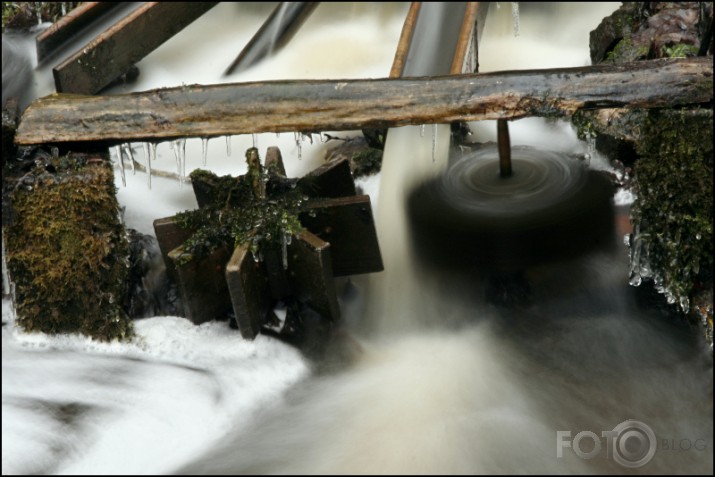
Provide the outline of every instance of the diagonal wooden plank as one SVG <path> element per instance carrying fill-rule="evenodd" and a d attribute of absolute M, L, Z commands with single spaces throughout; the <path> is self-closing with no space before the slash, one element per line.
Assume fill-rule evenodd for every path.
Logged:
<path fill-rule="evenodd" d="M 95 94 L 145 56 L 191 23 L 219 2 L 147 2 L 89 43 L 83 48 L 53 69 L 57 92 L 81 94 Z"/>

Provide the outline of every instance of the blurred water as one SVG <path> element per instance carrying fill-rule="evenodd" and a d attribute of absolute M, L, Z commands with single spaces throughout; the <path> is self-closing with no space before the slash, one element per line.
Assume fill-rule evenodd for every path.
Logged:
<path fill-rule="evenodd" d="M 360 338 L 364 351 L 357 364 L 346 371 L 313 377 L 292 390 L 284 404 L 262 416 L 253 427 L 231 433 L 216 449 L 178 473 L 269 473 L 428 473 L 712 473 L 712 361 L 697 333 L 684 324 L 642 307 L 628 283 L 627 256 L 619 237 L 613 236 L 613 247 L 572 260 L 533 267 L 524 273 L 533 293 L 532 305 L 504 308 L 484 302 L 489 274 L 476 271 L 469 277 L 426 267 L 411 253 L 405 217 L 405 193 L 417 182 L 444 169 L 448 131 L 440 127 L 436 162 L 432 158 L 430 131 L 416 126 L 390 130 L 381 175 L 377 226 L 386 271 L 353 281 L 364 302 L 344 307 L 349 328 Z M 587 33 L 618 5 L 537 5 L 522 7 L 517 41 L 510 29 L 500 28 L 512 20 L 510 8 L 491 9 L 480 52 L 481 71 L 588 64 Z M 582 153 L 588 149 L 566 124 L 534 118 L 513 123 L 512 142 L 561 152 Z M 476 140 L 494 140 L 494 125 L 486 122 L 472 124 Z M 597 156 L 593 167 L 608 168 L 607 159 Z M 653 429 L 654 441 L 644 430 Z"/>
<path fill-rule="evenodd" d="M 76 451 L 97 435 L 105 447 L 63 469 L 96 472 L 110 455 L 117 462 L 141 456 L 129 470 L 162 472 L 161 459 L 169 459 L 183 473 L 623 473 L 627 469 L 606 451 L 607 439 L 601 438 L 602 451 L 589 460 L 578 457 L 573 447 L 588 453 L 595 443 L 589 437 L 573 442 L 583 430 L 599 436 L 631 418 L 651 427 L 656 437 L 655 455 L 645 466 L 627 471 L 638 473 L 712 473 L 712 360 L 693 330 L 641 306 L 628 284 L 627 253 L 618 236 L 611 251 L 592 254 L 577 260 L 540 266 L 525 272 L 533 293 L 533 305 L 507 309 L 485 303 L 488 276 L 476 273 L 469 278 L 423 266 L 410 250 L 404 196 L 414 183 L 444 170 L 449 139 L 447 126 L 425 129 L 416 126 L 393 129 L 388 136 L 376 214 L 385 272 L 352 279 L 352 296 L 341 295 L 346 327 L 364 349 L 356 364 L 345 370 L 306 378 L 274 405 L 226 409 L 195 395 L 184 405 L 182 396 L 196 386 L 232 398 L 253 388 L 272 372 L 274 349 L 251 355 L 266 366 L 238 379 L 230 369 L 215 390 L 211 375 L 175 367 L 145 375 L 98 357 L 85 363 L 92 369 L 108 365 L 112 372 L 68 371 L 70 388 L 94 377 L 111 380 L 119 373 L 130 387 L 151 395 L 160 374 L 170 374 L 173 406 L 156 416 L 175 436 L 160 446 L 141 431 L 147 423 L 141 414 L 123 425 L 129 431 L 111 436 L 92 420 L 112 398 L 113 383 L 83 402 L 96 407 L 84 411 L 86 427 L 68 435 L 61 427 L 51 434 L 64 436 L 42 448 L 49 454 Z M 519 36 L 515 39 L 511 5 L 491 9 L 480 50 L 480 71 L 588 64 L 588 32 L 620 4 L 524 4 L 520 5 Z M 296 50 L 287 49 L 230 81 L 264 79 L 281 67 L 280 78 L 334 77 L 336 67 L 344 78 L 358 76 L 360 59 L 385 52 L 356 43 L 354 26 L 367 7 L 356 4 L 348 15 L 335 4 L 322 4 L 293 41 Z M 236 15 L 235 38 L 206 53 L 219 29 L 202 29 L 201 44 L 190 36 L 180 38 L 182 58 L 172 58 L 176 50 L 159 50 L 146 59 L 138 85 L 116 87 L 115 92 L 156 87 L 148 78 L 165 75 L 163 86 L 179 86 L 196 64 L 206 65 L 194 82 L 211 83 L 251 34 L 246 18 L 257 21 L 273 7 L 250 2 L 244 15 Z M 139 195 L 136 182 L 145 190 L 148 178 L 126 174 L 127 189 L 119 189 L 122 204 L 152 204 L 152 215 L 128 208 L 125 220 L 151 234 L 150 221 L 195 205 L 190 188 L 176 189 L 172 197 L 157 194 L 166 178 L 155 178 L 153 194 Z M 571 153 L 585 153 L 588 144 L 577 140 L 567 123 L 531 118 L 511 123 L 512 143 Z M 241 174 L 243 165 L 228 159 L 223 140 L 204 144 L 197 138 L 187 140 L 187 161 L 196 168 L 207 160 L 217 174 Z M 280 142 L 289 175 L 299 175 L 320 161 L 320 144 L 299 147 L 287 133 Z M 406 5 L 387 5 L 370 33 L 377 42 Z M 217 441 L 202 442 L 202 418 L 221 422 L 228 431 Z M 495 140 L 496 125 L 487 121 L 471 124 L 475 140 Z M 210 449 L 186 467 L 180 457 L 185 434 L 193 448 Z M 176 161 L 165 145 L 157 147 L 156 167 L 172 170 Z M 621 432 L 624 445 L 617 456 L 629 458 L 634 434 L 641 429 L 632 426 Z M 200 361 L 226 330 L 217 330 L 205 346 L 187 359 Z M 10 424 L 21 434 L 25 415 L 14 412 Z M 3 372 L 3 438 L 6 434 L 6 378 Z M 364 76 L 384 77 L 390 68 L 359 71 Z M 254 137 L 234 139 L 233 147 L 249 147 Z M 262 134 L 257 139 L 263 147 L 279 141 Z M 31 374 L 29 369 L 10 370 L 12 379 Z M 607 167 L 606 159 L 594 156 L 592 167 Z M 217 14 L 228 15 L 235 5 L 221 5 Z M 297 365 L 291 383 L 305 369 Z M 144 437 L 126 445 L 133 434 Z M 166 407 L 160 398 L 153 410 Z M 171 339 L 166 346 L 175 350 L 177 343 Z M 558 431 L 571 433 L 557 441 Z M 223 351 L 213 359 L 223 364 Z M 52 471 L 52 466 L 27 471 Z M 72 402 L 65 389 L 60 397 Z M 3 341 L 3 371 L 7 363 Z M 224 415 L 206 411 L 213 407 Z"/>

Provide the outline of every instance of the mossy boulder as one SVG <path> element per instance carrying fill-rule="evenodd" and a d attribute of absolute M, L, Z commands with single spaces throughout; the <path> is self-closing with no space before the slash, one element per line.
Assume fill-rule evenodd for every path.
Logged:
<path fill-rule="evenodd" d="M 706 340 L 712 351 L 712 277 L 713 255 L 712 243 L 713 203 L 713 129 L 712 105 L 692 105 L 665 110 L 611 109 L 578 112 L 572 119 L 581 139 L 596 138 L 596 147 L 610 158 L 632 166 L 634 174 L 632 185 L 636 198 L 630 209 L 634 232 L 630 237 L 631 284 L 636 285 L 645 282 L 663 295 L 665 300 L 693 320 L 701 321 L 704 325 Z M 591 34 L 591 57 L 593 63 L 622 63 L 645 59 L 694 56 L 700 54 L 712 54 L 711 29 L 713 14 L 713 2 L 624 2 L 623 6 L 604 20 Z"/>
<path fill-rule="evenodd" d="M 634 271 L 646 278 L 651 278 L 670 303 L 678 303 L 684 312 L 688 312 L 694 294 L 703 289 L 712 288 L 713 243 L 713 111 L 708 109 L 650 111 L 642 127 L 642 138 L 637 147 L 639 159 L 634 166 L 636 199 L 631 209 L 631 218 L 637 229 L 635 237 L 639 247 L 637 260 L 646 265 L 644 272 L 641 265 Z"/>
<path fill-rule="evenodd" d="M 11 196 L 14 213 L 13 223 L 5 228 L 8 267 L 15 286 L 18 325 L 27 332 L 64 333 L 80 333 L 102 341 L 130 339 L 133 335 L 133 325 L 121 306 L 124 300 L 128 267 L 128 244 L 124 227 L 120 221 L 113 170 L 107 158 L 96 155 L 68 155 L 37 160 L 36 165 L 18 180 Z"/>

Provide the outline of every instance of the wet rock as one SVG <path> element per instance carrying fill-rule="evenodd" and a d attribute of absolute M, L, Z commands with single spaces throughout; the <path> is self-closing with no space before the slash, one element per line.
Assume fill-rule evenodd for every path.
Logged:
<path fill-rule="evenodd" d="M 382 162 L 383 150 L 372 147 L 364 137 L 357 137 L 355 138 L 341 139 L 341 144 L 329 150 L 326 156 L 326 160 L 330 162 L 348 159 L 353 177 L 357 178 L 374 174 L 380 171 Z"/>
<path fill-rule="evenodd" d="M 33 168 L 18 179 L 10 197 L 16 218 L 10 226 L 5 227 L 8 269 L 15 284 L 17 324 L 27 332 L 62 333 L 80 333 L 100 340 L 129 339 L 134 335 L 133 327 L 121 307 L 124 297 L 128 247 L 119 215 L 113 171 L 106 154 L 75 154 L 59 157 L 52 154 L 40 154 L 37 149 Z"/>
<path fill-rule="evenodd" d="M 707 2 L 626 2 L 618 10 L 604 20 L 590 35 L 590 49 L 591 59 L 594 64 L 606 61 L 620 63 L 652 58 L 696 56 L 706 33 L 706 26 L 712 19 L 712 8 L 707 6 Z"/>
<path fill-rule="evenodd" d="M 133 229 L 127 229 L 129 244 L 129 272 L 127 278 L 127 293 L 124 308 L 130 318 L 141 318 L 155 316 L 182 316 L 182 306 L 176 285 L 169 280 L 159 246 L 156 238 L 139 232 Z"/>

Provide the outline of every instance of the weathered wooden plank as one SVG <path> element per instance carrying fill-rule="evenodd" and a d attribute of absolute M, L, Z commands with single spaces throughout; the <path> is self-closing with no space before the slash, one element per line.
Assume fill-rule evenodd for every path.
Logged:
<path fill-rule="evenodd" d="M 66 14 L 36 37 L 36 49 L 38 62 L 42 62 L 63 44 L 72 38 L 103 15 L 113 9 L 122 5 L 118 2 L 87 2 L 80 5 Z"/>
<path fill-rule="evenodd" d="M 86 46 L 53 69 L 56 89 L 59 92 L 82 94 L 94 94 L 126 71 L 133 65 L 218 3 L 219 2 L 147 2 L 93 40 Z"/>
<path fill-rule="evenodd" d="M 224 73 L 224 75 L 242 71 L 248 68 L 270 54 L 279 50 L 287 43 L 316 8 L 320 2 L 280 2 L 260 28 Z"/>
<path fill-rule="evenodd" d="M 349 159 L 344 159 L 337 161 L 332 161 L 322 165 L 300 178 L 297 184 L 302 191 L 311 197 L 335 197 L 354 196 L 356 191 L 350 168 Z"/>
<path fill-rule="evenodd" d="M 309 205 L 313 216 L 309 213 L 301 214 L 301 223 L 320 239 L 330 243 L 333 275 L 337 277 L 357 274 L 377 272 L 384 269 L 373 219 L 370 197 L 366 195 L 354 196 L 310 201 Z"/>
<path fill-rule="evenodd" d="M 180 246 L 168 253 L 169 258 L 174 261 L 183 305 L 186 318 L 197 324 L 224 317 L 233 308 L 224 272 L 231 253 L 227 248 L 219 248 L 206 257 L 199 259 L 194 259 L 182 265 L 176 263 L 177 259 L 183 254 L 183 247 Z"/>
<path fill-rule="evenodd" d="M 402 74 L 412 40 L 415 28 L 415 24 L 417 20 L 422 2 L 411 2 L 401 33 L 393 62 L 389 76 L 391 78 L 398 78 L 402 76 Z"/>
<path fill-rule="evenodd" d="M 254 339 L 259 332 L 261 327 L 264 323 L 268 312 L 271 308 L 271 298 L 269 288 L 269 283 L 265 268 L 263 264 L 255 262 L 247 246 L 238 245 L 235 249 L 226 267 L 225 276 L 237 324 L 242 337 L 246 339 Z"/>
<path fill-rule="evenodd" d="M 172 260 L 169 259 L 169 253 L 184 243 L 191 235 L 194 231 L 183 228 L 178 225 L 173 217 L 167 217 L 154 220 L 153 225 L 157 239 L 164 261 L 168 275 L 174 280 L 178 280 L 175 267 Z"/>
<path fill-rule="evenodd" d="M 308 231 L 304 231 L 295 237 L 288 247 L 288 267 L 287 271 L 293 290 L 293 296 L 315 310 L 324 318 L 334 322 L 340 318 L 340 312 L 331 264 L 331 245 Z"/>
<path fill-rule="evenodd" d="M 279 81 L 171 88 L 124 95 L 85 97 L 51 95 L 31 104 L 23 116 L 15 139 L 17 144 L 31 144 L 88 141 L 122 142 L 230 135 L 263 132 L 342 130 L 491 119 L 515 119 L 528 116 L 566 117 L 579 110 L 612 107 L 649 108 L 712 102 L 713 95 L 713 59 L 707 58 L 661 59 L 624 64 L 541 70 L 528 70 L 452 76 L 390 79 Z"/>

